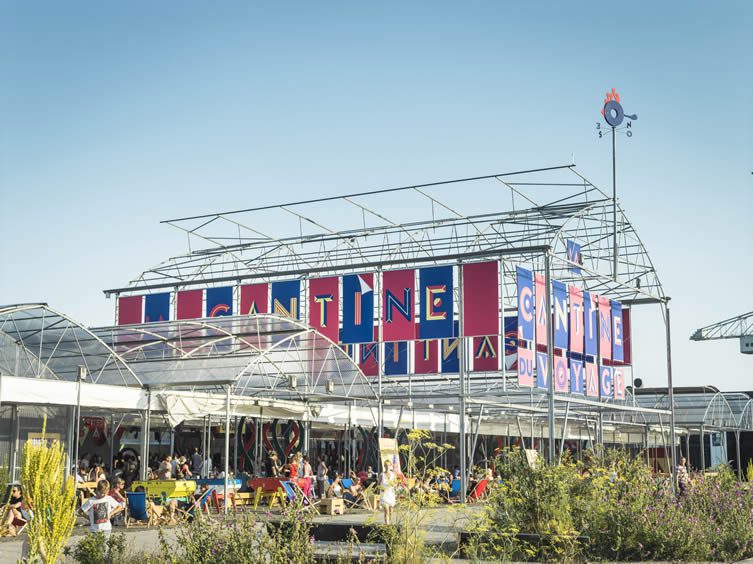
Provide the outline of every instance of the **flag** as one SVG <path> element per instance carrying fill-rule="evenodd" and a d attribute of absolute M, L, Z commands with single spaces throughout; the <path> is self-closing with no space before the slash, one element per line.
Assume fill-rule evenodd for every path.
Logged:
<path fill-rule="evenodd" d="M 473 337 L 473 371 L 499 371 L 499 335 L 492 335 L 490 336 L 479 336 Z"/>
<path fill-rule="evenodd" d="M 623 400 L 626 398 L 625 379 L 625 369 L 620 366 L 613 368 L 614 390 L 614 398 L 617 400 Z"/>
<path fill-rule="evenodd" d="M 398 342 L 385 343 L 384 375 L 407 375 L 408 371 L 408 348 L 406 340 Z"/>
<path fill-rule="evenodd" d="M 440 341 L 436 339 L 432 340 L 418 340 L 414 341 L 414 365 L 416 374 L 435 374 L 439 372 L 439 349 Z"/>
<path fill-rule="evenodd" d="M 164 293 L 152 294 L 147 295 L 145 301 L 145 309 L 144 322 L 158 322 L 170 320 L 170 299 L 171 295 L 168 291 Z"/>
<path fill-rule="evenodd" d="M 518 326 L 519 338 L 528 341 L 533 341 L 534 337 L 534 307 L 533 282 L 533 275 L 531 271 L 516 266 L 517 280 L 518 302 Z"/>
<path fill-rule="evenodd" d="M 536 386 L 542 389 L 548 389 L 548 375 L 549 377 L 548 357 L 547 353 L 536 351 L 536 371 L 537 375 Z"/>
<path fill-rule="evenodd" d="M 202 288 L 198 290 L 191 290 L 179 291 L 176 296 L 177 306 L 177 320 L 202 318 L 203 295 L 204 291 Z"/>
<path fill-rule="evenodd" d="M 561 282 L 556 280 L 553 281 L 554 325 L 554 347 L 564 349 L 568 349 L 568 327 L 569 321 L 568 317 L 567 290 L 567 286 Z"/>
<path fill-rule="evenodd" d="M 625 307 L 622 311 L 623 328 L 624 358 L 624 364 L 632 364 L 632 355 L 631 332 L 631 310 Z"/>
<path fill-rule="evenodd" d="M 383 306 L 382 323 L 382 337 L 385 342 L 390 341 L 410 340 L 414 338 L 414 314 L 415 270 L 388 271 L 383 273 L 383 281 L 382 302 Z"/>
<path fill-rule="evenodd" d="M 453 266 L 440 266 L 419 269 L 420 312 L 419 325 L 420 332 L 419 338 L 424 339 L 445 338 L 453 336 Z"/>
<path fill-rule="evenodd" d="M 441 366 L 441 373 L 459 373 L 459 357 L 458 350 L 460 341 L 459 337 L 440 339 Z M 456 335 L 459 328 L 457 320 L 454 323 L 454 330 Z"/>
<path fill-rule="evenodd" d="M 532 350 L 523 347 L 519 347 L 517 352 L 518 362 L 518 384 L 522 387 L 534 387 L 534 355 Z"/>
<path fill-rule="evenodd" d="M 379 353 L 379 344 L 376 342 L 371 342 L 369 343 L 362 343 L 359 347 L 359 360 L 358 365 L 365 376 L 377 376 L 379 372 Z"/>
<path fill-rule="evenodd" d="M 233 316 L 233 287 L 216 287 L 206 289 L 206 304 L 205 309 L 206 313 L 206 317 L 210 318 L 226 316 Z"/>
<path fill-rule="evenodd" d="M 117 325 L 138 324 L 142 323 L 142 310 L 143 296 L 125 296 L 118 298 L 118 316 Z"/>
<path fill-rule="evenodd" d="M 613 397 L 613 372 L 610 366 L 601 365 L 599 370 L 600 374 L 600 395 L 602 399 L 605 399 Z"/>
<path fill-rule="evenodd" d="M 308 313 L 310 326 L 334 342 L 337 342 L 339 331 L 339 277 L 328 277 L 309 280 L 309 302 Z"/>
<path fill-rule="evenodd" d="M 598 307 L 599 347 L 599 353 L 602 360 L 611 360 L 612 356 L 611 316 L 610 304 L 610 300 L 604 296 L 600 296 L 598 300 Z"/>
<path fill-rule="evenodd" d="M 576 274 L 580 274 L 581 268 L 578 266 L 583 264 L 581 250 L 581 245 L 572 240 L 567 239 L 566 248 L 567 260 L 572 264 L 568 265 L 568 270 Z"/>
<path fill-rule="evenodd" d="M 463 305 L 463 336 L 480 336 L 497 334 L 499 330 L 499 298 L 500 294 L 499 273 L 499 264 L 496 260 L 488 262 L 472 263 L 462 265 L 463 287 L 462 301 Z"/>
<path fill-rule="evenodd" d="M 570 389 L 571 393 L 582 395 L 584 394 L 584 365 L 582 361 L 571 357 L 570 360 Z"/>
<path fill-rule="evenodd" d="M 584 311 L 585 355 L 596 356 L 598 353 L 598 341 L 599 337 L 598 318 L 598 296 L 589 292 L 584 292 L 584 297 L 585 307 Z"/>
<path fill-rule="evenodd" d="M 342 343 L 366 343 L 374 340 L 374 283 L 373 274 L 357 274 L 342 276 L 343 298 L 343 312 Z"/>
<path fill-rule="evenodd" d="M 565 393 L 569 391 L 568 386 L 568 362 L 564 354 L 561 355 L 555 354 L 554 359 L 554 378 L 555 390 L 556 392 Z"/>
<path fill-rule="evenodd" d="M 582 290 L 574 286 L 569 286 L 570 310 L 569 337 L 569 347 L 570 351 L 580 354 L 584 353 L 584 298 Z"/>
<path fill-rule="evenodd" d="M 547 346 L 548 328 L 549 319 L 551 316 L 551 311 L 547 308 L 546 297 L 546 281 L 544 276 L 539 274 L 534 274 L 536 306 L 535 304 L 535 322 L 536 344 L 545 347 Z"/>
<path fill-rule="evenodd" d="M 624 339 L 623 328 L 622 307 L 620 302 L 616 301 L 611 301 L 612 327 L 612 359 L 615 361 L 624 362 Z"/>
<path fill-rule="evenodd" d="M 597 365 L 593 362 L 586 360 L 584 364 L 585 366 L 585 381 L 586 395 L 590 397 L 599 398 L 599 381 Z"/>
<path fill-rule="evenodd" d="M 300 280 L 289 280 L 287 281 L 273 282 L 271 291 L 272 313 L 285 317 L 296 319 L 300 319 Z"/>
<path fill-rule="evenodd" d="M 240 288 L 240 315 L 246 315 L 265 314 L 269 313 L 268 283 L 256 283 L 254 284 L 242 285 Z"/>
<path fill-rule="evenodd" d="M 510 316 L 504 318 L 504 327 L 505 333 L 504 337 L 505 343 L 505 369 L 513 371 L 518 370 L 518 345 L 517 330 L 518 316 Z"/>

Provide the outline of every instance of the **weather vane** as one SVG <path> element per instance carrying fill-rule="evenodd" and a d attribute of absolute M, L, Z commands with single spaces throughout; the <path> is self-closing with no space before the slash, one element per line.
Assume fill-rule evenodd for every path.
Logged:
<path fill-rule="evenodd" d="M 616 89 L 612 88 L 611 92 L 607 92 L 601 112 L 604 119 L 611 128 L 612 150 L 613 212 L 613 278 L 616 279 L 618 272 L 618 250 L 617 227 L 616 182 L 616 135 L 617 131 L 624 131 L 627 137 L 632 137 L 632 122 L 638 119 L 637 114 L 626 114 L 623 109 L 620 96 Z M 602 125 L 600 121 L 596 123 L 596 128 L 599 138 L 603 137 Z M 629 120 L 624 127 L 620 127 L 623 123 L 626 117 Z"/>

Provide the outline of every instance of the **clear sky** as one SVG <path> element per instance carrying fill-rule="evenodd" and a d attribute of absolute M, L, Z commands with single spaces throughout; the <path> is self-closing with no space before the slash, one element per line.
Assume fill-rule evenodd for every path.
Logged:
<path fill-rule="evenodd" d="M 0 303 L 42 301 L 92 326 L 112 323 L 114 305 L 100 290 L 122 285 L 149 266 L 184 248 L 184 240 L 158 220 L 321 195 L 570 163 L 572 154 L 581 172 L 607 189 L 610 181 L 609 145 L 596 139 L 594 128 L 606 89 L 617 87 L 627 111 L 639 114 L 632 140 L 621 140 L 619 152 L 620 198 L 651 254 L 671 300 L 676 385 L 714 384 L 724 389 L 753 389 L 753 357 L 740 355 L 737 341 L 690 343 L 688 336 L 697 327 L 753 309 L 753 2 L 286 2 L 29 2 L 5 0 L 0 7 Z M 643 313 L 635 337 L 637 369 L 649 385 L 664 385 L 664 351 L 657 320 Z"/>

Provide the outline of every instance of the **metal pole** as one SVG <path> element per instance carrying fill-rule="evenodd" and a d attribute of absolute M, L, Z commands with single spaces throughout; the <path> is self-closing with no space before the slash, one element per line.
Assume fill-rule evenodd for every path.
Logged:
<path fill-rule="evenodd" d="M 77 366 L 77 399 L 75 421 L 75 428 L 74 457 L 75 463 L 78 467 L 79 461 L 79 451 L 80 429 L 81 407 L 81 383 L 86 377 L 87 370 L 85 366 Z"/>
<path fill-rule="evenodd" d="M 739 429 L 735 430 L 736 448 L 737 470 L 738 480 L 742 480 L 742 463 L 740 447 L 740 433 Z"/>
<path fill-rule="evenodd" d="M 700 445 L 701 465 L 701 469 L 704 474 L 706 467 L 705 464 L 705 429 L 703 424 L 701 424 L 700 429 Z"/>
<path fill-rule="evenodd" d="M 383 307 L 381 294 L 382 280 L 382 270 L 378 267 L 375 279 L 375 288 L 374 297 L 376 301 L 377 311 L 378 340 L 377 345 L 378 385 L 378 414 L 377 437 L 382 438 L 384 434 L 384 406 L 382 396 L 382 381 L 384 370 L 385 350 L 384 352 L 383 336 L 382 311 Z"/>
<path fill-rule="evenodd" d="M 234 460 L 233 464 L 234 472 L 234 476 L 238 474 L 238 445 L 239 441 L 238 426 L 238 418 L 236 415 L 233 419 L 234 423 L 233 428 L 234 426 Z"/>
<path fill-rule="evenodd" d="M 150 388 L 147 392 L 147 408 L 144 423 L 144 448 L 142 470 L 142 480 L 147 480 L 147 471 L 149 459 L 151 424 L 151 392 Z"/>
<path fill-rule="evenodd" d="M 670 309 L 668 303 L 664 303 L 665 313 L 666 343 L 667 376 L 668 397 L 670 412 L 670 437 L 669 437 L 671 457 L 672 461 L 670 467 L 673 485 L 676 479 L 675 472 L 675 466 L 677 463 L 675 443 L 676 441 L 675 418 L 675 410 L 672 373 L 671 344 L 671 336 Z"/>
<path fill-rule="evenodd" d="M 458 349 L 459 371 L 460 403 L 459 416 L 459 447 L 460 469 L 460 481 L 461 498 L 465 503 L 465 495 L 467 490 L 468 480 L 466 432 L 466 396 L 465 373 L 465 340 L 463 337 L 463 299 L 458 300 L 459 336 Z M 463 274 L 462 263 L 459 263 L 458 270 L 459 292 L 459 296 L 463 297 Z"/>
<path fill-rule="evenodd" d="M 613 278 L 616 280 L 618 272 L 618 252 L 617 229 L 617 219 L 616 196 L 616 128 L 612 126 L 612 165 L 613 187 L 613 267 Z"/>
<path fill-rule="evenodd" d="M 11 456 L 10 460 L 11 466 L 11 482 L 17 482 L 17 467 L 19 464 L 19 452 L 20 424 L 18 410 L 18 405 L 13 405 L 11 409 L 11 422 L 12 426 L 11 447 Z"/>
<path fill-rule="evenodd" d="M 555 430 L 554 407 L 554 389 L 553 356 L 554 351 L 553 344 L 553 324 L 551 318 L 551 296 L 552 290 L 551 269 L 550 265 L 551 261 L 549 253 L 545 253 L 545 277 L 546 297 L 545 302 L 547 330 L 547 368 L 548 380 L 547 384 L 548 390 L 548 417 L 549 428 L 548 433 L 549 437 L 548 444 L 548 461 L 550 464 L 555 462 Z"/>
<path fill-rule="evenodd" d="M 226 391 L 225 422 L 225 446 L 224 473 L 224 513 L 228 514 L 229 496 L 229 483 L 228 479 L 230 466 L 229 462 L 230 452 L 230 435 L 231 387 L 228 383 Z"/>
<path fill-rule="evenodd" d="M 566 437 L 567 432 L 568 422 L 570 407 L 570 402 L 567 402 L 565 415 L 559 452 L 558 461 L 558 465 L 561 461 L 562 457 L 562 453 L 564 449 L 564 444 Z"/>

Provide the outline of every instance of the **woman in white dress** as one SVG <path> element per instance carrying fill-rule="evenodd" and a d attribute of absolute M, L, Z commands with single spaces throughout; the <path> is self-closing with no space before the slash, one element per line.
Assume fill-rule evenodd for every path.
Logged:
<path fill-rule="evenodd" d="M 386 525 L 391 525 L 392 511 L 396 503 L 396 498 L 395 487 L 396 477 L 392 467 L 392 462 L 389 460 L 385 460 L 383 464 L 384 470 L 381 477 L 380 484 L 382 491 L 380 498 L 380 502 L 384 510 L 385 522 Z"/>

